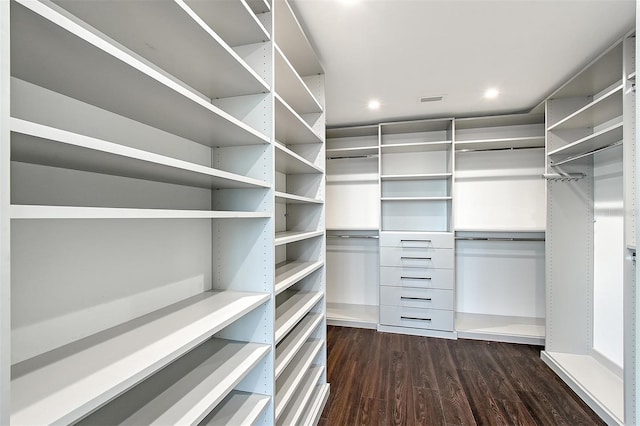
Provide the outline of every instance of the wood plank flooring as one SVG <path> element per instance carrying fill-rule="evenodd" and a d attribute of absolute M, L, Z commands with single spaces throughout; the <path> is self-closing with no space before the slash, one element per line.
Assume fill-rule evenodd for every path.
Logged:
<path fill-rule="evenodd" d="M 331 394 L 320 420 L 320 426 L 392 425 L 605 425 L 540 359 L 541 347 L 469 340 L 450 340 L 382 333 L 371 330 L 329 326 L 328 331 L 328 380 L 331 385 Z"/>

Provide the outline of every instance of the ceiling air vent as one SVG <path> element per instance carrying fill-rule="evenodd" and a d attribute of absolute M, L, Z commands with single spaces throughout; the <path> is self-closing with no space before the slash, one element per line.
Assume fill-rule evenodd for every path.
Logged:
<path fill-rule="evenodd" d="M 421 103 L 436 102 L 441 101 L 444 99 L 444 95 L 437 95 L 435 96 L 424 96 L 419 98 L 419 102 Z"/>

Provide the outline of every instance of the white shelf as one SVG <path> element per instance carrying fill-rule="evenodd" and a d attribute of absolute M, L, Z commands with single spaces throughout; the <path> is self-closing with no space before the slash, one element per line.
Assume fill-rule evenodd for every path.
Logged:
<path fill-rule="evenodd" d="M 545 341 L 545 322 L 544 318 L 533 318 L 492 315 L 468 313 L 456 312 L 455 328 L 459 338 L 473 339 L 539 345 L 544 345 Z"/>
<path fill-rule="evenodd" d="M 204 188 L 267 188 L 271 185 L 267 182 L 239 175 L 149 152 L 31 122 L 11 117 L 10 126 L 12 133 L 12 161 L 22 162 L 147 180 Z"/>
<path fill-rule="evenodd" d="M 349 157 L 358 158 L 362 157 L 373 158 L 379 153 L 377 144 L 376 146 L 367 146 L 344 148 L 338 148 L 326 149 L 325 153 L 326 153 L 327 158 L 351 158 Z"/>
<path fill-rule="evenodd" d="M 304 414 L 305 414 L 307 406 L 312 399 L 313 396 L 318 385 L 319 380 L 324 371 L 324 366 L 316 366 L 309 369 L 302 382 L 299 386 L 299 389 L 295 396 L 295 398 L 290 401 L 285 411 L 281 415 L 279 419 L 276 423 L 278 425 L 286 425 L 308 424 L 299 422 Z"/>
<path fill-rule="evenodd" d="M 323 314 L 313 313 L 308 313 L 300 322 L 287 336 L 284 340 L 279 343 L 276 349 L 275 374 L 276 379 L 281 375 L 305 343 L 321 323 L 323 318 Z"/>
<path fill-rule="evenodd" d="M 324 341 L 320 340 L 310 340 L 303 345 L 289 365 L 282 374 L 276 381 L 276 392 L 275 415 L 277 424 L 284 411 L 288 406 L 294 395 L 299 394 L 298 389 L 302 384 L 310 371 L 313 361 L 324 345 Z"/>
<path fill-rule="evenodd" d="M 357 328 L 376 329 L 379 321 L 379 317 L 378 306 L 370 305 L 362 305 L 339 303 L 327 303 L 327 324 L 329 325 L 353 327 Z"/>
<path fill-rule="evenodd" d="M 48 6 L 43 3 L 17 0 L 31 11 L 17 4 L 12 10 L 12 49 L 20 53 L 12 58 L 12 75 L 38 85 L 157 128 L 209 146 L 264 144 L 269 143 L 269 138 L 211 104 L 211 100 L 195 91 L 149 62 L 115 43 L 80 21 L 54 5 Z"/>
<path fill-rule="evenodd" d="M 449 179 L 454 175 L 451 173 L 435 173 L 433 174 L 414 174 L 392 175 L 381 175 L 380 179 L 384 181 L 396 181 L 419 180 L 434 180 Z"/>
<path fill-rule="evenodd" d="M 569 157 L 586 153 L 608 146 L 623 139 L 623 123 L 619 122 L 567 145 L 549 152 L 547 155 L 550 157 L 558 156 L 562 155 L 563 156 Z"/>
<path fill-rule="evenodd" d="M 321 174 L 324 172 L 322 168 L 312 163 L 308 160 L 276 141 L 275 143 L 274 141 L 276 161 L 276 170 L 286 174 Z"/>
<path fill-rule="evenodd" d="M 315 389 L 307 406 L 305 416 L 300 420 L 299 424 L 304 425 L 315 425 L 319 423 L 319 420 L 329 396 L 330 390 L 330 386 L 327 382 L 323 384 L 318 384 Z"/>
<path fill-rule="evenodd" d="M 322 113 L 322 107 L 308 87 L 276 44 L 275 47 L 275 90 L 298 114 L 317 113 Z"/>
<path fill-rule="evenodd" d="M 11 205 L 11 219 L 236 219 L 267 218 L 272 215 L 268 212 L 211 211 L 193 210 L 138 209 L 132 208 L 75 207 L 69 206 Z"/>
<path fill-rule="evenodd" d="M 86 2 L 71 0 L 56 0 L 56 4 L 122 45 L 124 50 L 129 49 L 206 96 L 212 98 L 237 96 L 270 91 L 269 87 L 230 47 L 216 31 L 219 27 L 207 25 L 209 19 L 219 13 L 234 13 L 219 30 L 226 30 L 229 25 L 237 25 L 235 32 L 250 34 L 250 30 L 256 27 L 255 18 L 251 13 L 255 22 L 250 22 L 249 10 L 240 11 L 244 6 L 240 1 L 200 2 L 196 1 L 182 2 L 169 1 L 157 2 L 140 1 L 136 2 L 111 1 Z M 245 14 L 244 27 L 234 20 Z M 264 34 L 246 40 L 261 41 L 265 38 Z M 198 14 L 192 11 L 191 6 L 197 6 Z M 217 21 L 228 18 L 224 16 Z M 211 23 L 221 24 L 215 20 Z"/>
<path fill-rule="evenodd" d="M 275 272 L 275 294 L 277 295 L 320 268 L 325 264 L 321 261 L 288 261 L 276 265 Z"/>
<path fill-rule="evenodd" d="M 382 196 L 381 201 L 448 201 L 452 200 L 452 196 L 445 196 L 443 197 L 383 197 Z"/>
<path fill-rule="evenodd" d="M 589 127 L 595 127 L 599 125 L 622 115 L 622 103 L 623 85 L 619 84 L 614 88 L 568 116 L 553 125 L 549 126 L 548 131 Z"/>
<path fill-rule="evenodd" d="M 215 410 L 204 419 L 199 425 L 204 426 L 244 425 L 255 425 L 262 414 L 263 415 L 269 405 L 270 397 L 262 395 L 236 391 L 233 391 L 217 406 Z"/>
<path fill-rule="evenodd" d="M 217 339 L 210 339 L 199 346 L 149 379 L 136 386 L 87 418 L 80 424 L 127 424 L 131 425 L 156 424 L 174 425 L 185 424 L 196 424 L 205 418 L 262 359 L 269 353 L 271 346 L 266 344 L 248 343 Z M 129 408 L 133 405 L 137 408 L 134 413 L 130 413 Z"/>
<path fill-rule="evenodd" d="M 636 71 L 634 71 L 628 75 L 627 79 L 630 80 L 635 80 L 636 78 Z"/>
<path fill-rule="evenodd" d="M 224 291 L 219 292 L 206 292 L 93 336 L 90 345 L 83 340 L 14 366 L 11 384 L 12 406 L 11 423 L 16 424 L 73 423 L 186 353 L 234 321 L 270 299 L 268 294 Z"/>
<path fill-rule="evenodd" d="M 307 197 L 276 191 L 275 192 L 276 203 L 279 200 L 283 200 L 287 204 L 323 204 L 323 200 L 314 199 L 314 198 Z"/>
<path fill-rule="evenodd" d="M 280 342 L 323 297 L 323 293 L 319 292 L 298 292 L 276 308 L 276 330 L 275 332 L 276 344 Z"/>
<path fill-rule="evenodd" d="M 300 144 L 323 143 L 322 138 L 316 134 L 306 121 L 294 110 L 276 93 L 275 95 L 276 121 L 276 139 L 287 145 Z"/>
<path fill-rule="evenodd" d="M 518 137 L 504 138 L 478 139 L 474 140 L 456 140 L 455 145 L 456 151 L 461 152 L 479 150 L 492 150 L 518 148 L 518 149 L 527 148 L 544 148 L 545 144 L 545 138 L 544 134 L 539 136 Z"/>
<path fill-rule="evenodd" d="M 265 13 L 271 11 L 270 1 L 266 0 L 246 0 L 246 2 L 251 9 L 255 14 Z"/>
<path fill-rule="evenodd" d="M 275 33 L 275 42 L 289 60 L 299 75 L 304 76 L 323 74 L 324 72 L 311 45 L 289 5 L 285 0 L 273 0 L 275 4 L 274 7 L 274 26 L 278 29 Z"/>
<path fill-rule="evenodd" d="M 325 233 L 322 229 L 318 231 L 295 231 L 277 232 L 275 235 L 275 246 L 291 243 L 321 236 Z"/>
<path fill-rule="evenodd" d="M 234 47 L 268 41 L 270 39 L 270 35 L 264 26 L 256 16 L 256 14 L 245 1 L 210 1 L 184 0 L 188 5 L 197 15 L 201 19 L 230 46 Z"/>
<path fill-rule="evenodd" d="M 542 360 L 553 370 L 608 424 L 615 424 L 622 425 L 624 417 L 624 389 L 623 380 L 617 375 L 590 355 L 583 355 L 557 352 L 543 351 L 541 355 Z"/>
<path fill-rule="evenodd" d="M 452 141 L 437 141 L 435 142 L 424 142 L 406 143 L 388 144 L 384 144 L 380 145 L 380 149 L 384 152 L 393 153 L 422 152 L 429 151 L 433 151 L 451 149 L 452 145 Z"/>

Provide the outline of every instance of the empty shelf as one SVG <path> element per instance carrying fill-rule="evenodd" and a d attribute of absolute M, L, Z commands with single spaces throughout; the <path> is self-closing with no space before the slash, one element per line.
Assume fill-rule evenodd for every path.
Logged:
<path fill-rule="evenodd" d="M 284 340 L 279 343 L 276 349 L 275 375 L 276 380 L 293 359 L 300 349 L 317 328 L 322 321 L 324 315 L 317 313 L 308 313 L 300 322 L 287 336 Z"/>
<path fill-rule="evenodd" d="M 295 231 L 277 232 L 275 235 L 275 246 L 291 243 L 324 235 L 324 231 L 319 231 Z"/>
<path fill-rule="evenodd" d="M 591 102 L 548 128 L 549 131 L 567 129 L 591 127 L 595 127 L 610 120 L 622 115 L 622 94 L 623 85 L 619 84 L 609 91 Z"/>
<path fill-rule="evenodd" d="M 547 156 L 554 158 L 554 159 L 560 156 L 570 157 L 590 152 L 610 145 L 623 139 L 623 123 L 621 122 L 615 124 L 562 147 L 549 152 Z"/>
<path fill-rule="evenodd" d="M 110 329 L 13 366 L 11 386 L 11 423 L 16 424 L 43 424 L 75 422 L 178 358 L 192 349 L 232 322 L 269 300 L 270 296 L 265 294 L 229 291 L 217 292 L 206 292 Z"/>
<path fill-rule="evenodd" d="M 505 138 L 480 139 L 474 140 L 456 140 L 455 145 L 455 149 L 460 151 L 471 150 L 492 150 L 518 148 L 536 148 L 545 146 L 545 138 L 544 134 L 539 136 Z"/>
<path fill-rule="evenodd" d="M 148 180 L 204 188 L 253 188 L 258 187 L 267 188 L 271 185 L 266 182 L 161 155 L 66 131 L 11 117 L 10 125 L 12 133 L 11 148 L 12 161 L 22 162 Z"/>
<path fill-rule="evenodd" d="M 322 143 L 322 139 L 296 111 L 294 111 L 276 92 L 275 96 L 276 122 L 276 139 L 287 145 L 315 143 Z"/>
<path fill-rule="evenodd" d="M 246 0 L 246 2 L 253 12 L 257 14 L 269 12 L 272 9 L 268 0 Z"/>
<path fill-rule="evenodd" d="M 425 151 L 444 150 L 451 149 L 452 145 L 452 141 L 438 141 L 434 142 L 422 142 L 408 143 L 388 144 L 384 144 L 379 147 L 383 152 L 390 153 L 422 152 Z"/>
<path fill-rule="evenodd" d="M 325 264 L 321 261 L 288 261 L 276 265 L 275 272 L 275 293 L 278 294 L 290 287 L 302 279 L 319 269 Z"/>
<path fill-rule="evenodd" d="M 276 381 L 276 393 L 275 416 L 277 421 L 294 396 L 299 393 L 298 389 L 305 379 L 315 358 L 322 348 L 324 344 L 324 340 L 312 340 L 305 343 L 282 374 Z"/>
<path fill-rule="evenodd" d="M 197 15 L 201 19 L 230 46 L 232 47 L 262 42 L 269 40 L 270 36 L 264 26 L 255 15 L 262 12 L 254 12 L 248 4 L 244 1 L 208 1 L 186 0 L 186 2 L 189 6 Z"/>
<path fill-rule="evenodd" d="M 241 25 L 235 18 L 244 14 L 246 27 L 240 27 L 249 34 L 249 30 L 256 27 L 255 17 L 240 1 L 201 2 L 195 1 L 185 2 L 173 1 L 149 2 L 97 1 L 87 2 L 72 0 L 54 0 L 57 4 L 96 29 L 195 89 L 210 98 L 230 97 L 265 92 L 269 90 L 267 85 L 230 47 L 217 32 L 218 27 L 207 24 L 219 24 L 205 20 L 218 12 L 233 14 L 225 17 L 228 26 Z M 264 35 L 255 35 L 254 42 L 265 40 Z M 198 15 L 192 10 L 191 6 L 197 6 Z M 226 30 L 226 26 L 219 29 Z M 251 15 L 254 20 L 250 22 Z"/>
<path fill-rule="evenodd" d="M 266 218 L 270 217 L 270 213 L 266 212 L 211 211 L 193 210 L 138 209 L 134 208 L 113 208 L 91 207 L 57 206 L 25 205 L 11 205 L 11 219 L 209 219 Z"/>
<path fill-rule="evenodd" d="M 321 415 L 329 396 L 330 385 L 327 383 L 319 383 L 315 388 L 305 410 L 304 417 L 300 418 L 299 424 L 304 425 L 313 425 L 318 424 Z"/>
<path fill-rule="evenodd" d="M 378 306 L 372 305 L 363 305 L 339 303 L 331 303 L 327 302 L 327 323 L 330 325 L 354 327 L 359 328 L 376 329 L 379 321 L 379 317 Z"/>
<path fill-rule="evenodd" d="M 323 74 L 324 72 L 320 64 L 310 43 L 300 25 L 295 15 L 287 2 L 280 0 L 274 0 L 276 10 L 274 14 L 274 25 L 278 30 L 275 35 L 275 41 L 276 43 L 289 60 L 299 75 L 304 76 Z"/>
<path fill-rule="evenodd" d="M 285 202 L 287 204 L 322 204 L 323 200 L 316 199 L 282 192 L 276 191 L 275 193 L 276 201 L 280 200 Z"/>
<path fill-rule="evenodd" d="M 199 424 L 205 426 L 244 425 L 251 425 L 256 424 L 258 419 L 266 410 L 270 401 L 270 397 L 263 395 L 246 393 L 246 392 L 233 391 L 220 403 L 216 409 Z"/>
<path fill-rule="evenodd" d="M 440 197 L 381 197 L 381 201 L 448 201 L 452 200 L 452 196 L 444 196 Z"/>
<path fill-rule="evenodd" d="M 265 144 L 269 142 L 268 137 L 259 132 L 211 104 L 210 99 L 195 91 L 154 65 L 102 35 L 54 5 L 48 6 L 43 3 L 18 0 L 21 4 L 12 9 L 11 63 L 13 76 L 134 120 L 209 146 L 219 146 Z"/>
<path fill-rule="evenodd" d="M 278 425 L 287 425 L 306 424 L 299 422 L 305 413 L 307 406 L 311 400 L 318 385 L 319 380 L 324 370 L 324 366 L 316 366 L 311 368 L 310 368 L 299 387 L 299 389 L 294 399 L 291 400 L 285 411 L 281 415 L 277 422 Z"/>
<path fill-rule="evenodd" d="M 162 425 L 196 424 L 206 417 L 233 389 L 270 351 L 270 345 L 215 339 L 210 339 L 151 377 L 81 421 L 80 424 L 93 425 L 97 424 Z"/>
<path fill-rule="evenodd" d="M 276 308 L 276 327 L 275 336 L 276 344 L 282 340 L 323 297 L 323 293 L 319 292 L 298 292 Z"/>
<path fill-rule="evenodd" d="M 545 318 L 518 317 L 467 313 L 458 312 L 456 314 L 455 327 L 459 337 L 462 338 L 530 344 L 539 345 L 544 345 L 545 341 Z"/>
<path fill-rule="evenodd" d="M 380 178 L 383 181 L 395 181 L 418 180 L 438 180 L 451 178 L 454 175 L 451 173 L 435 173 L 431 174 L 415 174 L 393 175 L 381 175 Z"/>
<path fill-rule="evenodd" d="M 276 161 L 276 170 L 286 174 L 319 174 L 323 173 L 323 169 L 278 142 L 274 142 Z"/>
<path fill-rule="evenodd" d="M 298 74 L 279 47 L 275 45 L 275 90 L 298 114 L 317 113 L 322 113 L 322 107 L 306 84 Z"/>

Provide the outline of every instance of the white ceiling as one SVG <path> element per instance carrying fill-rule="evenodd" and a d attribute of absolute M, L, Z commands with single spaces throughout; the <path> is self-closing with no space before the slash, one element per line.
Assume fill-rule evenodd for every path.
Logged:
<path fill-rule="evenodd" d="M 328 126 L 364 124 L 404 119 L 449 116 L 472 116 L 527 111 L 534 107 L 569 77 L 633 27 L 635 20 L 635 0 L 351 0 L 349 5 L 342 0 L 291 0 L 292 5 L 318 54 L 326 75 L 326 117 Z M 437 103 L 418 103 L 418 97 L 445 94 L 445 100 Z M 493 100 L 483 99 L 483 93 L 489 86 L 500 89 L 500 96 Z M 383 106 L 377 111 L 368 110 L 367 104 L 371 98 L 378 98 Z"/>

